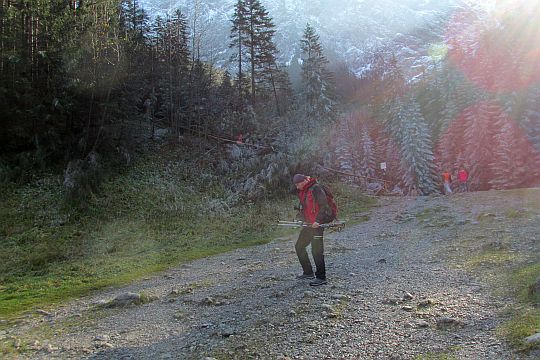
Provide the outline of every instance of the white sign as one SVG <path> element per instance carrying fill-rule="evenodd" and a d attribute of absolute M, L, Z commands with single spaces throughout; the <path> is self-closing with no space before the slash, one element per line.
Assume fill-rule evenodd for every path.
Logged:
<path fill-rule="evenodd" d="M 380 169 L 382 170 L 386 170 L 387 166 L 386 168 L 386 162 L 382 162 L 381 164 L 380 162 Z"/>

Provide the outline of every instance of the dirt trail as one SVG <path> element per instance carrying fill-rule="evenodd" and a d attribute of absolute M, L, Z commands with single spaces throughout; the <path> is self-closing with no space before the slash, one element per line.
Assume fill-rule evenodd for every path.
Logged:
<path fill-rule="evenodd" d="M 200 260 L 120 289 L 112 289 L 67 305 L 57 311 L 21 325 L 4 334 L 27 344 L 21 358 L 160 359 L 413 359 L 421 355 L 432 358 L 487 359 L 534 359 L 534 354 L 517 356 L 495 333 L 504 309 L 513 306 L 511 298 L 493 297 L 489 285 L 467 268 L 464 254 L 489 246 L 507 246 L 527 261 L 537 261 L 540 250 L 537 234 L 540 224 L 538 198 L 506 192 L 487 192 L 446 197 L 384 198 L 369 214 L 369 220 L 338 233 L 327 234 L 325 242 L 329 285 L 313 288 L 294 277 L 301 271 L 294 252 L 294 238 L 278 239 L 266 245 L 236 251 Z M 103 308 L 96 305 L 125 292 L 143 293 L 155 298 L 149 303 L 118 308 Z"/>

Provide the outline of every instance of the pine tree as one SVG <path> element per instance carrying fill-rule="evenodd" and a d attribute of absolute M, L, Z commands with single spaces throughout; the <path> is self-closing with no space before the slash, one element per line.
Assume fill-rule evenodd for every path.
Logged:
<path fill-rule="evenodd" d="M 241 0 L 238 0 L 235 6 L 234 14 L 231 21 L 232 23 L 230 37 L 231 41 L 228 48 L 236 48 L 237 50 L 230 59 L 236 61 L 237 65 L 237 81 L 238 95 L 239 99 L 243 98 L 245 85 L 243 74 L 243 67 L 247 60 L 247 54 L 246 56 L 247 48 L 243 46 L 248 40 L 248 35 L 249 25 L 247 17 L 247 11 L 245 1 Z"/>
<path fill-rule="evenodd" d="M 464 155 L 467 165 L 470 169 L 469 174 L 471 190 L 484 190 L 489 189 L 490 185 L 489 183 L 493 178 L 491 165 L 494 161 L 493 147 L 495 143 L 495 136 L 497 132 L 497 123 L 502 113 L 502 109 L 493 101 L 483 101 L 467 109 L 466 112 L 464 139 Z"/>
<path fill-rule="evenodd" d="M 361 127 L 360 133 L 356 135 L 360 138 L 361 144 L 360 152 L 356 155 L 359 157 L 359 171 L 360 175 L 371 178 L 375 178 L 376 166 L 376 151 L 375 144 L 371 137 L 370 130 L 368 127 L 367 123 L 364 122 Z"/>
<path fill-rule="evenodd" d="M 283 68 L 281 68 L 276 64 L 275 69 L 269 69 L 270 83 L 273 95 L 275 102 L 276 110 L 279 117 L 287 113 L 294 103 L 295 99 L 294 93 L 292 87 L 287 70 Z"/>
<path fill-rule="evenodd" d="M 273 72 L 276 68 L 276 58 L 277 50 L 273 41 L 273 37 L 275 32 L 274 25 L 265 8 L 258 0 L 239 0 L 236 4 L 232 22 L 230 47 L 234 47 L 238 49 L 237 57 L 238 63 L 238 79 L 239 93 L 241 96 L 243 83 L 242 78 L 242 64 L 247 56 L 246 62 L 249 64 L 249 72 L 251 84 L 250 92 L 252 106 L 256 101 L 256 95 L 259 90 L 267 90 L 272 89 L 271 80 Z"/>
<path fill-rule="evenodd" d="M 351 142 L 350 135 L 352 132 L 352 115 L 341 120 L 337 128 L 335 137 L 337 138 L 335 152 L 336 160 L 338 169 L 344 172 L 353 173 L 354 171 L 354 164 L 353 145 Z M 351 181 L 350 177 L 348 180 Z"/>
<path fill-rule="evenodd" d="M 327 71 L 326 67 L 328 62 L 323 53 L 323 49 L 319 41 L 319 37 L 311 25 L 307 24 L 301 41 L 302 59 L 302 84 L 303 88 L 302 93 L 305 103 L 308 118 L 324 123 L 335 118 L 335 105 L 334 92 L 331 73 Z"/>
<path fill-rule="evenodd" d="M 527 134 L 527 136 L 532 145 L 540 152 L 540 87 L 538 86 L 536 87 L 532 87 L 528 92 L 526 97 L 524 113 L 521 122 Z"/>
<path fill-rule="evenodd" d="M 190 57 L 188 44 L 187 25 L 187 21 L 184 15 L 178 10 L 174 12 L 173 16 L 169 16 L 164 20 L 160 18 L 156 19 L 155 31 L 157 35 L 157 62 L 160 68 L 160 81 L 158 95 L 162 100 L 162 111 L 170 127 L 177 133 L 183 131 L 185 127 L 190 126 L 186 123 L 190 117 L 185 115 L 188 111 L 188 103 L 187 103 L 189 91 L 188 84 L 192 85 L 191 81 L 190 64 Z"/>
<path fill-rule="evenodd" d="M 419 106 L 415 99 L 411 99 L 400 113 L 400 126 L 402 135 L 399 144 L 402 162 L 402 166 L 407 170 L 404 180 L 405 185 L 408 192 L 417 191 L 423 195 L 437 192 L 437 171 L 432 150 L 432 143 L 430 131 L 421 114 Z"/>
<path fill-rule="evenodd" d="M 443 107 L 439 121 L 437 125 L 435 136 L 444 132 L 447 128 L 451 127 L 453 122 L 457 121 L 463 111 L 477 100 L 478 96 L 474 88 L 469 81 L 468 81 L 449 64 L 447 64 L 447 68 L 444 70 L 443 80 L 440 85 L 441 87 Z"/>
<path fill-rule="evenodd" d="M 403 74 L 397 63 L 397 60 L 393 54 L 390 60 L 385 62 L 387 64 L 387 68 L 382 80 L 383 84 L 383 96 L 382 107 L 380 117 L 385 128 L 396 143 L 400 143 L 401 131 L 401 124 L 403 120 L 401 117 L 401 112 L 405 104 L 403 99 L 403 95 L 405 92 L 405 82 Z"/>
<path fill-rule="evenodd" d="M 436 156 L 436 162 L 441 170 L 445 170 L 450 171 L 461 168 L 465 166 L 465 141 L 464 139 L 466 120 L 468 116 L 466 112 L 459 114 L 457 119 L 451 122 L 448 127 L 440 137 L 437 145 Z"/>
<path fill-rule="evenodd" d="M 500 116 L 496 126 L 500 129 L 495 138 L 493 163 L 491 164 L 493 177 L 489 182 L 495 189 L 508 189 L 536 185 L 540 184 L 540 156 L 527 139 L 522 129 L 512 120 L 505 116 Z"/>
<path fill-rule="evenodd" d="M 128 33 L 126 35 L 138 40 L 143 40 L 149 30 L 149 18 L 144 9 L 142 8 L 137 0 L 122 0 L 122 10 L 123 10 L 121 14 L 124 26 Z"/>

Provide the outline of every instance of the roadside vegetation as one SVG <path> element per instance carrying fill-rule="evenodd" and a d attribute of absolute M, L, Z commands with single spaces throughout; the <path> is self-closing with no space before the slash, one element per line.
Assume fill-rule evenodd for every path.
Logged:
<path fill-rule="evenodd" d="M 184 262 L 247 246 L 263 244 L 292 230 L 274 227 L 278 219 L 293 219 L 295 198 L 284 191 L 270 194 L 255 202 L 244 197 L 234 198 L 210 167 L 201 169 L 196 160 L 191 160 L 180 150 L 150 155 L 140 158 L 135 165 L 104 181 L 99 190 L 77 205 L 66 203 L 62 177 L 57 175 L 44 175 L 27 184 L 18 186 L 4 184 L 0 208 L 0 318 L 11 319 L 26 311 L 38 308 L 47 309 L 55 304 L 107 286 L 116 286 L 178 265 Z M 331 184 L 340 206 L 342 218 L 354 213 L 360 213 L 373 204 L 358 188 L 345 185 Z"/>

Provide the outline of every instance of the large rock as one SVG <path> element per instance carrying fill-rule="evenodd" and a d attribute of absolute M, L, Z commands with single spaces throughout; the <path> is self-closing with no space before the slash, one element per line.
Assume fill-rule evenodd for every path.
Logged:
<path fill-rule="evenodd" d="M 107 303 L 107 306 L 112 307 L 121 307 L 131 305 L 138 305 L 142 303 L 143 301 L 141 294 L 129 292 L 126 292 L 115 297 L 114 299 Z"/>
<path fill-rule="evenodd" d="M 525 342 L 528 343 L 535 343 L 540 342 L 540 333 L 537 333 L 533 335 L 526 338 L 525 337 Z"/>
<path fill-rule="evenodd" d="M 439 330 L 448 330 L 460 327 L 463 327 L 465 324 L 461 321 L 457 319 L 453 318 L 445 317 L 441 317 L 436 320 L 436 328 Z"/>

